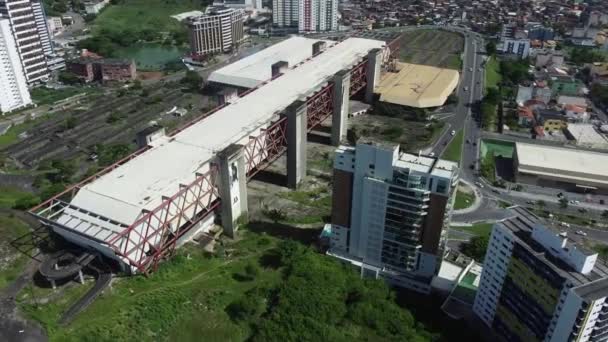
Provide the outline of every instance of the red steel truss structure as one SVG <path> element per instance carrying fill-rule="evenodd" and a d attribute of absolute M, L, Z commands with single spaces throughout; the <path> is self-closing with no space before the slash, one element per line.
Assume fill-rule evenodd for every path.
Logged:
<path fill-rule="evenodd" d="M 140 272 L 146 274 L 156 269 L 159 262 L 174 251 L 177 241 L 193 227 L 219 207 L 221 201 L 217 187 L 218 167 L 214 164 L 210 164 L 208 171 L 201 174 L 197 173 L 195 179 L 192 183 L 180 186 L 180 190 L 170 197 L 163 197 L 161 204 L 151 211 L 142 211 L 138 219 L 130 225 L 107 218 L 93 212 L 71 205 L 70 201 L 82 187 L 122 165 L 146 151 L 150 147 L 146 147 L 109 166 L 98 173 L 71 187 L 28 211 L 47 225 L 70 229 L 53 220 L 59 217 L 67 209 L 80 212 L 101 221 L 110 223 L 125 229 L 101 241 L 89 236 L 85 237 L 106 245 Z M 287 143 L 287 118 L 282 115 L 258 135 L 249 137 L 249 141 L 244 147 L 248 180 L 269 165 L 286 151 Z M 317 126 L 332 114 L 334 85 L 330 82 L 306 101 L 308 118 L 307 127 L 308 131 Z M 358 92 L 366 86 L 367 62 L 366 58 L 351 69 L 349 92 L 351 96 Z M 230 104 L 224 104 L 204 114 L 169 134 L 170 138 Z M 396 39 L 389 44 L 391 48 L 391 56 L 397 56 L 400 41 Z M 238 96 L 244 96 L 271 81 L 269 80 L 255 88 Z M 75 230 L 71 232 L 83 235 Z"/>
<path fill-rule="evenodd" d="M 333 106 L 333 83 L 330 83 L 312 96 L 306 101 L 307 111 L 307 127 L 308 133 L 320 124 L 332 114 Z"/>
<path fill-rule="evenodd" d="M 365 87 L 367 83 L 366 77 L 367 73 L 367 58 L 351 69 L 351 73 L 350 80 L 350 96 L 352 96 Z"/>
<path fill-rule="evenodd" d="M 261 133 L 257 136 L 250 136 L 249 141 L 244 147 L 246 163 L 246 171 L 248 179 L 250 179 L 274 161 L 284 153 L 287 147 L 287 117 L 283 116 L 265 129 L 261 129 Z"/>

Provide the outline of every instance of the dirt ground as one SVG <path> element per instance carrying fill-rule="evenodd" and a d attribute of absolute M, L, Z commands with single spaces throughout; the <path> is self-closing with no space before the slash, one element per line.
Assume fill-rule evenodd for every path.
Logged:
<path fill-rule="evenodd" d="M 460 34 L 438 30 L 421 30 L 421 31 L 404 32 L 401 41 L 401 60 L 405 62 L 430 65 L 454 69 L 460 69 L 460 55 L 463 49 L 464 39 Z"/>

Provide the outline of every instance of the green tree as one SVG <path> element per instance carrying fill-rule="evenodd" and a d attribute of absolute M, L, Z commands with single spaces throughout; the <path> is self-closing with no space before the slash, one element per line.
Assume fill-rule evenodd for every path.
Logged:
<path fill-rule="evenodd" d="M 604 220 L 608 221 L 608 210 L 604 210 L 601 215 L 601 216 Z"/>
<path fill-rule="evenodd" d="M 459 100 L 459 98 L 457 94 L 453 93 L 449 95 L 446 101 L 446 104 L 450 105 L 451 104 L 458 104 Z"/>
<path fill-rule="evenodd" d="M 482 261 L 485 256 L 489 240 L 489 236 L 483 235 L 485 236 L 476 236 L 472 238 L 469 242 L 465 243 L 461 251 L 466 255 L 478 261 Z"/>
<path fill-rule="evenodd" d="M 497 50 L 495 42 L 489 40 L 485 47 L 486 51 L 487 54 L 491 56 L 495 55 Z"/>
<path fill-rule="evenodd" d="M 187 86 L 190 90 L 195 91 L 199 90 L 203 82 L 203 80 L 200 74 L 199 73 L 194 71 L 188 70 L 185 75 L 180 81 L 183 85 Z"/>
<path fill-rule="evenodd" d="M 561 197 L 563 198 L 560 198 L 558 202 L 559 202 L 560 208 L 566 209 L 568 206 L 569 202 L 567 198 L 565 197 Z"/>
<path fill-rule="evenodd" d="M 66 84 L 72 85 L 81 83 L 81 79 L 75 74 L 67 71 L 61 71 L 58 76 L 58 80 L 63 83 Z"/>
<path fill-rule="evenodd" d="M 245 271 L 245 275 L 251 280 L 253 280 L 259 276 L 260 272 L 260 267 L 256 264 L 252 262 L 247 264 L 244 270 Z"/>
<path fill-rule="evenodd" d="M 538 200 L 537 202 L 536 200 L 536 205 L 538 208 L 538 209 L 542 211 L 546 206 L 546 202 L 542 200 Z"/>

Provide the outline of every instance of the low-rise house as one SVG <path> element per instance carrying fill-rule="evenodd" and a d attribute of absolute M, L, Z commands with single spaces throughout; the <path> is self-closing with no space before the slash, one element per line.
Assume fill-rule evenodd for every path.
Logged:
<path fill-rule="evenodd" d="M 119 59 L 107 59 L 81 58 L 67 62 L 67 70 L 80 78 L 85 82 L 97 81 L 104 82 L 122 82 L 135 80 L 136 76 L 136 67 L 133 60 Z"/>
<path fill-rule="evenodd" d="M 550 109 L 542 109 L 536 111 L 535 116 L 537 125 L 542 126 L 545 132 L 560 131 L 567 127 L 567 117 L 561 112 L 556 110 Z"/>

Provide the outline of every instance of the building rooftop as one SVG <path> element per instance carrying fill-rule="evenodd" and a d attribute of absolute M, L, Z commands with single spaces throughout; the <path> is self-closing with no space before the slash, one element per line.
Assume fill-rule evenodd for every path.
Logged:
<path fill-rule="evenodd" d="M 246 95 L 235 100 L 229 105 L 171 137 L 161 137 L 151 143 L 151 148 L 132 160 L 82 187 L 72 200 L 71 204 L 126 225 L 133 223 L 141 214 L 143 210 L 152 210 L 162 203 L 164 196 L 171 196 L 180 190 L 180 184 L 190 184 L 197 178 L 196 173 L 205 173 L 216 153 L 235 143 L 246 144 L 250 135 L 257 135 L 260 127 L 270 122 L 273 118 L 296 100 L 304 99 L 318 90 L 339 71 L 353 66 L 366 56 L 369 51 L 383 46 L 384 42 L 364 39 L 350 38 L 338 44 L 298 67 L 289 70 L 282 76 Z M 103 229 L 92 229 L 85 225 L 78 225 L 78 220 L 72 219 L 90 220 L 89 216 L 74 210 L 71 217 L 67 214 L 58 221 L 71 228 L 92 237 L 103 240 L 123 229 L 119 224 L 104 221 L 98 223 Z"/>
<path fill-rule="evenodd" d="M 380 94 L 380 101 L 407 106 L 419 108 L 437 107 L 443 105 L 449 96 L 454 90 L 458 84 L 459 76 L 458 70 L 444 69 L 430 66 L 405 63 L 397 63 L 397 68 L 398 72 L 385 74 L 379 84 L 374 91 Z"/>
<path fill-rule="evenodd" d="M 567 238 L 566 248 L 571 249 L 576 249 L 589 256 L 597 255 L 597 253 L 589 251 L 580 243 L 578 236 L 572 235 L 566 235 L 559 227 L 552 223 L 542 219 L 525 209 L 520 207 L 515 207 L 510 209 L 512 217 L 497 223 L 511 231 L 528 251 L 536 256 L 541 261 L 551 269 L 561 276 L 571 281 L 575 287 L 608 278 L 608 268 L 601 260 L 596 260 L 590 272 L 585 274 L 576 271 L 570 264 L 548 252 L 546 248 L 532 237 L 534 229 L 540 225 L 545 228 L 550 230 L 555 234 L 561 234 Z"/>
<path fill-rule="evenodd" d="M 598 132 L 593 125 L 589 124 L 576 124 L 572 123 L 568 124 L 567 131 L 572 138 L 576 140 L 577 144 L 592 147 L 597 147 L 599 148 L 608 146 L 608 140 L 604 136 L 604 135 Z"/>
<path fill-rule="evenodd" d="M 561 179 L 575 183 L 579 182 L 594 183 L 605 186 L 608 186 L 608 154 L 570 148 L 565 148 L 542 145 L 531 144 L 516 142 L 516 153 L 518 161 L 518 171 L 530 174 L 534 174 L 557 179 Z"/>
<path fill-rule="evenodd" d="M 396 162 L 395 166 L 412 170 L 414 170 L 421 173 L 435 175 L 444 178 L 451 178 L 458 169 L 458 164 L 454 162 L 449 161 L 432 157 L 407 153 L 401 153 L 398 160 Z"/>
<path fill-rule="evenodd" d="M 292 67 L 312 57 L 312 48 L 315 43 L 321 40 L 298 37 L 292 37 L 269 47 L 259 52 L 212 72 L 208 79 L 209 82 L 214 82 L 246 88 L 252 88 L 272 78 L 271 67 L 275 62 L 284 61 L 288 63 L 288 67 Z M 337 42 L 331 41 L 325 41 L 328 47 L 333 46 Z"/>

